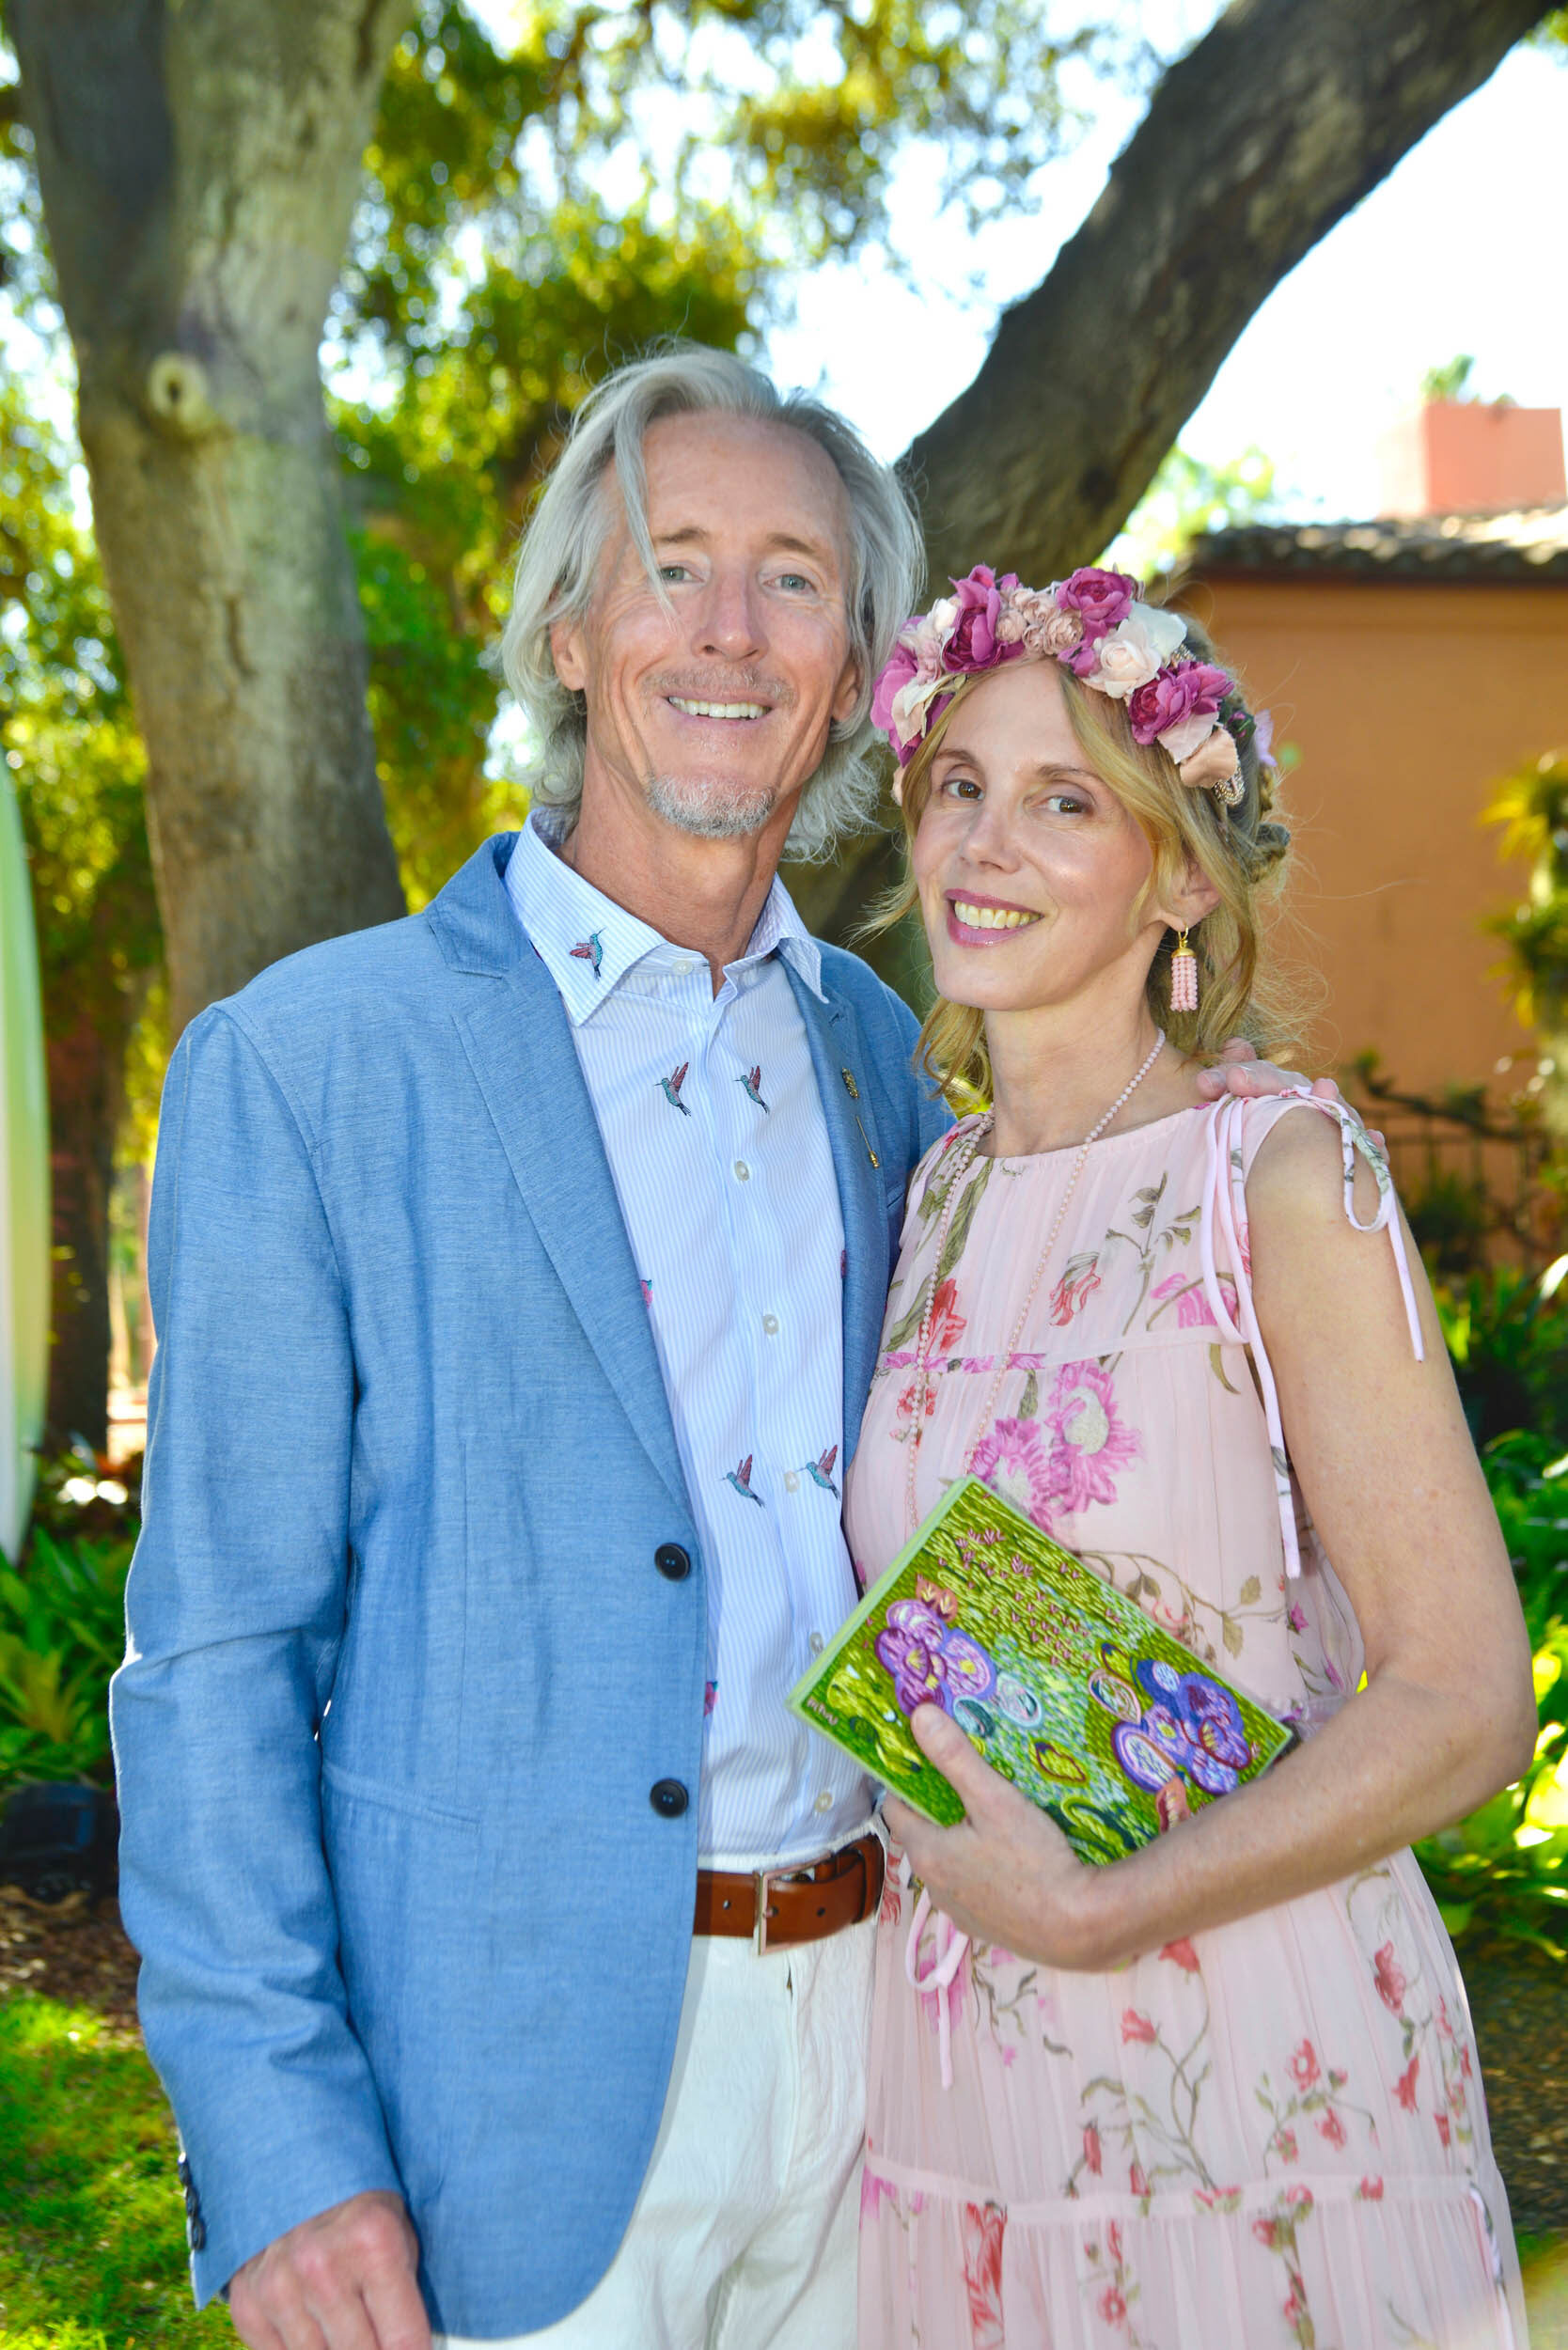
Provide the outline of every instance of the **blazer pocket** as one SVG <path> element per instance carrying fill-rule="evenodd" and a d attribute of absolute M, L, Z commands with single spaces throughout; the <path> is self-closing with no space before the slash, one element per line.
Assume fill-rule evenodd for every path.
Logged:
<path fill-rule="evenodd" d="M 401 1816 L 438 1825 L 477 1831 L 479 1825 L 478 1814 L 461 1810 L 345 1770 L 330 1761 L 323 1760 L 321 1769 L 324 1781 L 338 1794 L 379 1807 Z"/>

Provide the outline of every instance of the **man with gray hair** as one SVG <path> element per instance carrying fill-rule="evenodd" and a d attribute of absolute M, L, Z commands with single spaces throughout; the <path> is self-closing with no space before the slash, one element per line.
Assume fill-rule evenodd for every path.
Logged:
<path fill-rule="evenodd" d="M 869 1385 L 909 1175 L 944 1120 L 911 1067 L 915 1020 L 861 962 L 808 937 L 775 872 L 781 854 L 823 854 L 873 806 L 867 714 L 873 681 L 917 596 L 917 534 L 901 490 L 839 417 L 720 353 L 678 348 L 619 371 L 587 402 L 525 540 L 505 645 L 509 678 L 543 743 L 533 814 L 521 835 L 489 841 L 420 916 L 291 957 L 192 1024 L 170 1063 L 149 1250 L 157 1330 L 144 1531 L 128 1589 L 129 1653 L 113 1690 L 126 1923 L 143 1953 L 142 2019 L 179 2122 L 197 2297 L 224 2291 L 250 2350 L 423 2350 L 430 2340 L 536 2340 L 560 2350 L 829 2350 L 852 2342 L 865 2024 L 883 1861 L 865 1778 L 788 1715 L 784 1699 L 855 1599 L 838 1503 Z"/>

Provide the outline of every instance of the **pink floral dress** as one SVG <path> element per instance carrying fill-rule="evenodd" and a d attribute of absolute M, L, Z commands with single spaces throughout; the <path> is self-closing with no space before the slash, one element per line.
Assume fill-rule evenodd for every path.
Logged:
<path fill-rule="evenodd" d="M 862 2225 L 861 2342 L 869 2350 L 1265 2350 L 1291 2343 L 1326 2350 L 1522 2350 L 1527 2339 L 1506 2197 L 1493 2160 L 1466 2000 L 1453 1952 L 1413 1856 L 1403 1852 L 1332 1888 L 1161 1950 L 1113 1974 L 1058 1973 L 993 1947 L 973 1949 L 943 1994 L 912 1990 L 904 1963 L 914 1899 L 890 1876 L 879 1935 Z M 1358 1686 L 1363 1659 L 1356 1620 L 1294 1491 L 1250 1303 L 1244 1182 L 1258 1145 L 1299 1096 L 1180 1113 L 1093 1146 L 975 1460 L 977 1472 L 1239 1684 L 1311 1732 Z M 959 1472 L 1076 1154 L 972 1161 L 937 1264 L 932 1261 L 949 1187 L 964 1153 L 950 1136 L 917 1169 L 880 1358 L 846 1495 L 846 1528 L 860 1577 L 874 1580 L 904 1543 L 918 1326 L 935 1282 L 933 1360 L 917 1476 L 921 1515 Z M 1350 1113 L 1317 1105 L 1344 1130 L 1347 1213 L 1354 1149 L 1376 1165 L 1385 1225 L 1392 1210 L 1387 1170 Z M 923 1974 L 943 1938 L 939 1920 L 916 1956 Z"/>

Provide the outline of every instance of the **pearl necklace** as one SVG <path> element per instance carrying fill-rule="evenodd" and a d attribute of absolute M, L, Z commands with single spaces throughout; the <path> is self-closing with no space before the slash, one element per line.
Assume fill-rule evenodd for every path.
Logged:
<path fill-rule="evenodd" d="M 995 1126 L 994 1113 L 987 1113 L 959 1146 L 962 1155 L 950 1180 L 936 1238 L 930 1295 L 923 1312 L 917 1345 L 917 1368 L 906 1479 L 906 1532 L 912 1536 L 918 1523 L 916 1490 L 917 1460 L 930 1382 L 930 1348 L 934 1326 L 938 1274 L 960 1192 L 982 1141 Z M 963 1465 L 964 1474 L 972 1473 L 975 1456 L 1024 1330 L 1090 1148 L 1118 1116 L 1152 1069 L 1167 1040 L 1161 1031 L 1141 1067 L 1079 1146 L 1070 1178 L 1010 1339 L 1002 1352 Z"/>

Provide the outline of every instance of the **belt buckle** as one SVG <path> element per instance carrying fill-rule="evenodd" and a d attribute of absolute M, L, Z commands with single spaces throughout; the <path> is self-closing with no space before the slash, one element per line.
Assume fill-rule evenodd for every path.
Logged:
<path fill-rule="evenodd" d="M 756 1917 L 755 1944 L 756 1954 L 763 1955 L 769 1948 L 768 1934 L 768 1889 L 773 1874 L 784 1875 L 790 1872 L 760 1871 L 754 1874 Z"/>

